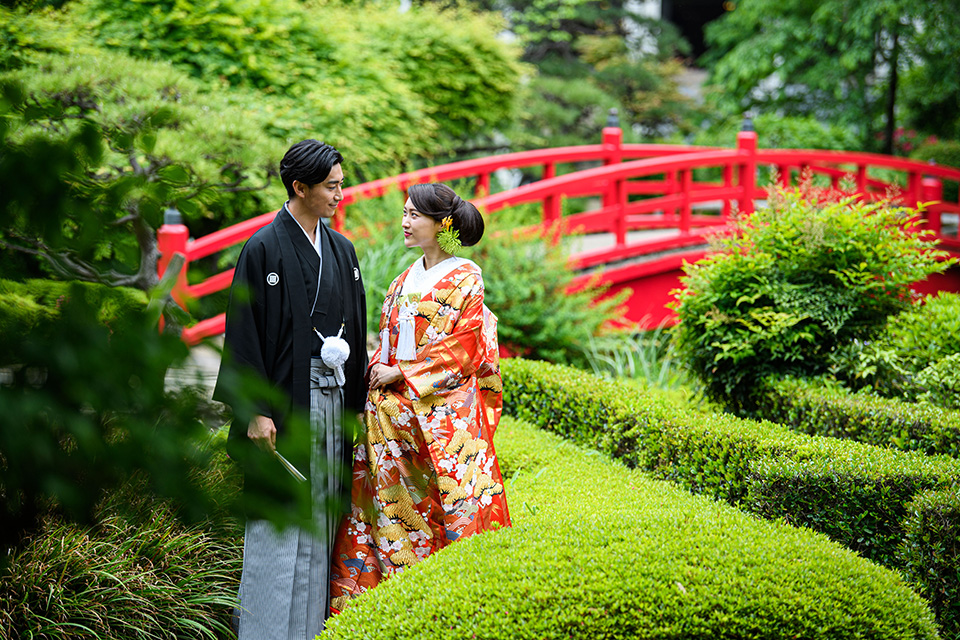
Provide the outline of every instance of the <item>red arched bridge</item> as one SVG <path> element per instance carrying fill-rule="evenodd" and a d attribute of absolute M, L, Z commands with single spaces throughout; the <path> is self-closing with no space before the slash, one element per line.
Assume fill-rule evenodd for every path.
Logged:
<path fill-rule="evenodd" d="M 725 226 L 733 210 L 752 213 L 757 202 L 767 198 L 766 188 L 757 182 L 758 169 L 775 169 L 780 184 L 788 185 L 807 171 L 838 188 L 842 180 L 852 180 L 857 192 L 865 199 L 882 199 L 894 188 L 905 206 L 916 207 L 925 202 L 921 215 L 924 226 L 933 231 L 941 247 L 960 257 L 957 227 L 960 202 L 944 201 L 942 181 L 960 182 L 960 170 L 877 154 L 814 150 L 758 149 L 756 132 L 739 132 L 735 149 L 673 145 L 623 144 L 620 128 L 607 127 L 600 144 L 545 149 L 499 155 L 438 166 L 348 187 L 333 226 L 342 230 L 345 213 L 351 204 L 424 182 L 474 179 L 474 203 L 486 214 L 519 204 L 540 203 L 542 210 L 540 229 L 549 242 L 565 237 L 582 240 L 570 258 L 571 265 L 581 272 L 580 282 L 596 276 L 609 287 L 607 296 L 627 288 L 633 290 L 626 304 L 627 319 L 649 328 L 672 320 L 669 292 L 678 286 L 684 260 L 691 263 L 706 255 L 706 235 Z M 233 274 L 232 268 L 195 284 L 186 284 L 189 264 L 244 241 L 272 220 L 276 212 L 270 212 L 191 241 L 186 226 L 166 223 L 158 232 L 161 277 L 173 254 L 181 253 L 186 261 L 172 292 L 179 303 L 229 288 Z M 542 168 L 541 180 L 504 191 L 490 194 L 491 176 L 496 170 Z M 224 331 L 222 313 L 183 330 L 184 340 L 191 344 Z M 960 290 L 960 269 L 956 268 L 916 286 L 917 291 Z M 562 198 L 585 198 L 587 211 L 562 216 Z M 574 167 L 588 164 L 595 166 L 558 175 L 558 167 Z"/>

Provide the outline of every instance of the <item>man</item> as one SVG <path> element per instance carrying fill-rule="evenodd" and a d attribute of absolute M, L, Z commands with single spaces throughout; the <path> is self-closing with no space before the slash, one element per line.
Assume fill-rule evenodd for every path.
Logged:
<path fill-rule="evenodd" d="M 310 517 L 307 526 L 291 526 L 279 531 L 267 520 L 251 517 L 246 524 L 240 596 L 239 640 L 311 640 L 322 631 L 328 610 L 331 544 L 343 511 L 349 508 L 349 484 L 341 474 L 350 470 L 352 438 L 343 431 L 343 404 L 356 412 L 362 411 L 365 397 L 364 376 L 367 364 L 365 295 L 354 248 L 348 240 L 321 222 L 333 216 L 343 196 L 342 155 L 332 146 L 310 139 L 291 146 L 280 163 L 280 176 L 290 198 L 271 223 L 254 234 L 243 248 L 236 267 L 226 318 L 225 349 L 214 397 L 236 407 L 244 402 L 240 373 L 253 373 L 280 392 L 270 400 L 258 402 L 248 425 L 235 420 L 230 429 L 231 454 L 245 467 L 245 491 L 264 488 L 263 479 L 277 480 L 273 488 L 292 481 L 293 471 L 283 465 L 279 455 L 309 479 Z M 339 335 L 349 346 L 349 356 L 340 370 L 320 358 L 323 344 Z M 297 420 L 298 414 L 308 412 L 309 420 Z"/>

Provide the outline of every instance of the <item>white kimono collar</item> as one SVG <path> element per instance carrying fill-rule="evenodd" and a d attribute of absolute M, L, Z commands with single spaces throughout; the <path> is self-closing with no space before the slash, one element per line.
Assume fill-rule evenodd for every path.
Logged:
<path fill-rule="evenodd" d="M 434 288 L 441 279 L 453 271 L 466 265 L 471 265 L 480 271 L 480 267 L 469 259 L 453 256 L 425 270 L 423 256 L 414 262 L 403 283 L 400 294 L 405 295 L 417 293 L 423 296 Z"/>

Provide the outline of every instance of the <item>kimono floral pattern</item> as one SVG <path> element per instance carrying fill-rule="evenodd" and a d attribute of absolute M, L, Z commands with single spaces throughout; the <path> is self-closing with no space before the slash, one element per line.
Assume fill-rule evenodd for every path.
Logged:
<path fill-rule="evenodd" d="M 470 262 L 452 270 L 418 301 L 415 316 L 416 359 L 397 363 L 396 355 L 401 288 L 409 269 L 392 282 L 383 306 L 379 329 L 389 331 L 389 366 L 399 366 L 404 377 L 389 387 L 369 390 L 364 416 L 365 438 L 355 447 L 351 512 L 343 521 L 334 544 L 331 586 L 332 606 L 339 611 L 350 599 L 458 539 L 477 533 L 510 525 L 502 478 L 493 446 L 493 437 L 502 410 L 502 391 L 496 334 L 496 319 L 483 303 L 483 282 L 478 268 Z M 381 362 L 380 348 L 370 362 Z"/>

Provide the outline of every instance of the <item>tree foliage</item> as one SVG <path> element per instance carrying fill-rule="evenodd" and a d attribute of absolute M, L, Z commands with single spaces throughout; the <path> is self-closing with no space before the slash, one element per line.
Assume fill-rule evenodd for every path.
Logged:
<path fill-rule="evenodd" d="M 443 9 L 431 4 L 425 4 L 398 15 L 389 3 L 359 21 L 351 21 L 344 33 L 342 47 L 352 41 L 363 41 L 371 60 L 394 60 L 393 75 L 411 91 L 424 114 L 435 126 L 430 143 L 421 150 L 421 155 L 429 156 L 439 152 L 460 150 L 478 139 L 489 138 L 493 132 L 512 122 L 516 115 L 515 98 L 522 78 L 533 71 L 519 62 L 521 51 L 517 46 L 498 39 L 496 35 L 504 26 L 499 14 L 482 14 L 459 7 Z"/>
<path fill-rule="evenodd" d="M 750 410 L 758 381 L 769 375 L 814 375 L 827 370 L 832 354 L 853 341 L 870 339 L 881 331 L 889 317 L 910 308 L 912 301 L 911 285 L 947 268 L 950 261 L 937 262 L 947 254 L 931 247 L 924 231 L 918 231 L 908 212 L 889 203 L 861 204 L 854 196 L 839 198 L 806 185 L 797 189 L 775 189 L 768 207 L 737 220 L 731 233 L 716 238 L 713 254 L 686 269 L 682 282 L 685 288 L 677 291 L 675 306 L 680 320 L 676 336 L 679 352 L 711 397 L 737 410 Z"/>
<path fill-rule="evenodd" d="M 484 5 L 503 12 L 524 48 L 524 60 L 536 65 L 539 74 L 525 87 L 518 125 L 507 134 L 517 147 L 556 146 L 598 141 L 611 108 L 616 108 L 627 139 L 649 138 L 688 132 L 698 114 L 694 102 L 680 93 L 676 78 L 681 69 L 678 59 L 689 52 L 689 46 L 670 24 L 641 15 L 626 2 L 602 2 L 595 0 L 498 0 Z"/>
<path fill-rule="evenodd" d="M 226 505 L 198 481 L 213 452 L 209 429 L 201 420 L 212 415 L 202 394 L 190 386 L 171 393 L 164 382 L 168 369 L 183 364 L 189 350 L 175 333 L 157 331 L 161 311 L 172 306 L 168 293 L 173 279 L 145 293 L 74 282 L 2 282 L 0 289 L 0 404 L 3 408 L 0 444 L 0 542 L 6 550 L 18 545 L 49 511 L 79 521 L 89 521 L 100 498 L 138 474 L 145 478 L 147 493 L 172 500 L 180 517 L 191 520 L 202 518 L 213 508 L 252 512 L 284 523 L 298 517 L 310 497 L 284 483 L 283 474 L 262 460 L 251 469 L 259 488 Z M 20 119 L 18 91 L 6 85 L 0 93 L 0 195 L 0 225 L 17 219 L 52 245 L 83 256 L 99 243 L 98 233 L 82 231 L 99 223 L 99 200 L 79 196 L 72 183 L 88 162 L 104 157 L 106 142 L 99 127 L 85 120 L 76 132 L 54 139 L 36 135 L 14 140 L 8 135 Z M 236 379 L 233 407 L 237 420 L 249 420 L 257 401 L 276 392 L 258 380 Z"/>
<path fill-rule="evenodd" d="M 7 76 L 7 86 L 19 86 L 3 139 L 13 147 L 7 161 L 22 166 L 17 157 L 38 145 L 49 149 L 66 146 L 79 135 L 97 137 L 96 155 L 82 154 L 73 158 L 69 170 L 48 172 L 46 186 L 16 199 L 0 226 L 0 242 L 5 248 L 34 255 L 42 260 L 43 269 L 35 273 L 149 290 L 157 282 L 155 230 L 160 226 L 165 208 L 179 208 L 197 230 L 264 212 L 271 205 L 254 193 L 268 184 L 274 171 L 261 158 L 274 156 L 281 148 L 263 134 L 261 123 L 213 96 L 196 105 L 197 86 L 168 65 L 138 62 L 120 54 L 80 54 L 70 57 L 48 56 L 41 67 L 25 67 Z M 32 220 L 46 193 L 57 193 L 85 206 L 67 209 L 55 228 L 50 217 L 42 230 Z M 206 123 L 204 117 L 213 107 L 219 115 L 214 125 Z M 17 181 L 11 188 L 23 192 L 33 181 Z"/>
<path fill-rule="evenodd" d="M 857 136 L 850 128 L 822 122 L 811 116 L 784 116 L 773 113 L 762 113 L 751 120 L 752 126 L 757 133 L 758 143 L 762 148 L 785 149 L 813 149 L 848 150 L 857 148 L 860 142 Z M 693 140 L 694 144 L 710 146 L 731 146 L 735 144 L 737 133 L 743 128 L 743 119 L 738 115 L 721 119 L 707 128 L 698 131 Z"/>
<path fill-rule="evenodd" d="M 0 44 L 0 81 L 15 81 L 24 88 L 6 136 L 13 141 L 33 139 L 63 142 L 80 131 L 99 131 L 105 140 L 100 157 L 86 159 L 71 171 L 55 173 L 66 181 L 56 189 L 88 203 L 87 216 L 68 216 L 56 234 L 65 240 L 58 244 L 29 225 L 29 207 L 8 219 L 0 232 L 3 247 L 42 259 L 31 267 L 4 257 L 2 262 L 26 276 L 50 275 L 148 289 L 156 283 L 156 232 L 166 207 L 179 209 L 195 236 L 276 208 L 286 195 L 276 176 L 276 166 L 285 149 L 296 140 L 315 136 L 333 142 L 346 156 L 345 170 L 355 178 L 377 177 L 456 145 L 511 117 L 513 92 L 521 69 L 516 52 L 496 39 L 495 21 L 463 10 L 447 13 L 428 7 L 403 13 L 384 9 L 378 22 L 358 20 L 359 7 L 307 5 L 291 0 L 264 3 L 245 0 L 141 2 L 81 0 L 60 11 L 3 10 Z M 415 61 L 445 60 L 443 68 L 430 72 Z M 421 20 L 430 24 L 430 41 L 424 41 Z M 80 247 L 73 241 L 85 233 L 92 238 Z M 327 22 L 347 26 L 334 30 L 325 28 Z M 391 32 L 385 39 L 377 24 Z"/>
<path fill-rule="evenodd" d="M 828 0 L 820 3 L 807 0 L 741 0 L 735 9 L 707 26 L 706 39 L 711 48 L 704 60 L 712 67 L 711 82 L 721 87 L 720 108 L 737 114 L 747 109 L 813 117 L 857 129 L 863 149 L 877 148 L 877 135 L 889 154 L 897 122 L 908 120 L 919 129 L 948 137 L 957 135 L 960 86 L 960 10 L 953 0 L 935 0 L 918 3 L 907 0 Z"/>

